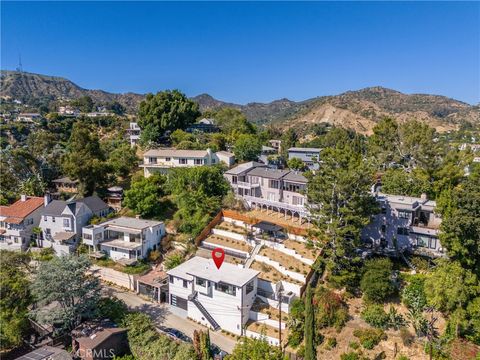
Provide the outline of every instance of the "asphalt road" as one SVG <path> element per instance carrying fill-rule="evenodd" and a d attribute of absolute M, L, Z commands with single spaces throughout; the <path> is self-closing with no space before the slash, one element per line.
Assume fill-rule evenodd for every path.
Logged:
<path fill-rule="evenodd" d="M 171 313 L 168 308 L 168 304 L 159 304 L 147 301 L 132 292 L 125 290 L 121 290 L 116 288 L 103 285 L 103 290 L 104 294 L 118 298 L 124 301 L 131 310 L 138 311 L 148 314 L 157 326 L 167 327 L 176 329 L 182 332 L 191 338 L 193 338 L 193 330 L 205 330 L 206 328 L 187 319 L 179 317 Z M 228 353 L 232 353 L 233 349 L 236 344 L 235 340 L 221 333 L 210 330 L 210 338 L 212 343 Z"/>

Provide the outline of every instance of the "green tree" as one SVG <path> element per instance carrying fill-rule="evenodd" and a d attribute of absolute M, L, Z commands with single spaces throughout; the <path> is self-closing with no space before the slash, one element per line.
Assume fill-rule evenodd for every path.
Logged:
<path fill-rule="evenodd" d="M 409 283 L 403 288 L 401 295 L 402 303 L 410 309 L 422 312 L 427 305 L 427 301 L 424 289 L 425 279 L 419 277 L 415 277 L 410 279 Z"/>
<path fill-rule="evenodd" d="M 421 169 L 413 169 L 410 173 L 401 168 L 396 169 L 388 169 L 382 177 L 382 192 L 389 194 L 393 194 L 400 195 L 420 197 L 422 193 L 432 194 L 432 187 L 430 183 L 429 176 Z"/>
<path fill-rule="evenodd" d="M 94 107 L 94 103 L 91 97 L 87 95 L 85 95 L 73 101 L 72 102 L 72 106 L 79 108 L 80 111 L 85 112 L 90 112 L 92 111 Z"/>
<path fill-rule="evenodd" d="M 294 129 L 290 128 L 286 131 L 285 131 L 281 137 L 281 152 L 284 157 L 287 158 L 288 154 L 288 149 L 295 146 L 298 140 L 298 136 L 295 131 Z"/>
<path fill-rule="evenodd" d="M 288 160 L 287 163 L 288 168 L 292 170 L 296 170 L 301 171 L 305 169 L 305 165 L 301 159 L 297 158 L 292 158 Z"/>
<path fill-rule="evenodd" d="M 190 141 L 191 142 L 195 141 L 195 137 L 191 134 L 184 131 L 180 129 L 176 129 L 175 132 L 174 130 L 170 136 L 170 137 L 172 141 L 173 145 L 177 145 L 182 142 L 186 141 Z"/>
<path fill-rule="evenodd" d="M 61 323 L 64 331 L 70 331 L 82 321 L 82 319 L 95 317 L 96 309 L 100 296 L 100 283 L 98 278 L 91 274 L 88 274 L 91 264 L 89 260 L 86 256 L 64 256 L 60 257 L 54 257 L 51 261 L 41 263 L 31 287 L 33 295 L 38 304 L 38 308 L 32 312 L 38 321 L 42 323 Z M 56 306 L 48 306 L 54 304 Z"/>
<path fill-rule="evenodd" d="M 135 212 L 137 214 L 143 217 L 153 217 L 157 215 L 161 212 L 161 204 L 160 200 L 165 194 L 164 186 L 166 182 L 166 176 L 158 174 L 154 174 L 147 178 L 140 178 L 133 181 L 131 188 L 124 193 L 124 205 Z"/>
<path fill-rule="evenodd" d="M 304 335 L 305 315 L 305 302 L 301 299 L 295 299 L 291 304 L 289 312 L 289 318 L 287 324 L 289 331 L 288 344 L 293 347 L 298 347 L 302 343 Z"/>
<path fill-rule="evenodd" d="M 398 122 L 391 118 L 384 118 L 373 127 L 373 134 L 369 137 L 368 142 L 371 154 L 374 155 L 379 166 L 384 167 L 391 162 L 400 162 L 402 155 L 400 148 L 400 138 Z"/>
<path fill-rule="evenodd" d="M 125 142 L 121 142 L 114 147 L 113 150 L 108 153 L 108 159 L 107 161 L 110 167 L 116 176 L 120 177 L 125 178 L 138 166 L 138 160 L 135 149 L 131 147 L 129 143 Z"/>
<path fill-rule="evenodd" d="M 183 263 L 186 259 L 185 260 L 185 256 L 182 252 L 176 251 L 177 252 L 172 252 L 172 253 L 165 257 L 164 264 L 165 269 L 168 270 L 172 269 L 178 266 Z"/>
<path fill-rule="evenodd" d="M 480 189 L 479 182 L 474 179 L 469 177 L 462 185 L 450 190 L 443 192 L 438 202 L 437 210 L 442 216 L 441 232 L 439 236 L 442 246 L 446 249 L 448 254 L 451 259 L 458 261 L 465 267 L 480 275 L 480 256 L 472 256 L 472 254 L 480 254 Z"/>
<path fill-rule="evenodd" d="M 314 299 L 316 315 L 315 322 L 318 328 L 335 327 L 339 332 L 348 320 L 348 308 L 342 298 L 342 296 L 327 288 L 319 285 L 316 289 Z"/>
<path fill-rule="evenodd" d="M 159 92 L 155 95 L 151 94 L 147 94 L 146 99 L 140 103 L 138 116 L 139 116 L 138 124 L 142 128 L 141 139 L 141 144 L 146 144 L 150 141 L 154 142 L 158 142 L 160 136 L 162 136 L 166 130 L 170 130 L 183 129 L 194 122 L 196 118 L 200 115 L 198 104 L 188 98 L 182 93 L 177 90 Z"/>
<path fill-rule="evenodd" d="M 106 106 L 107 110 L 109 110 L 115 114 L 118 115 L 122 115 L 125 113 L 126 109 L 123 105 L 116 101 L 110 103 Z"/>
<path fill-rule="evenodd" d="M 448 314 L 452 312 L 456 309 L 465 307 L 470 300 L 480 295 L 480 288 L 478 278 L 470 270 L 462 268 L 459 262 L 446 260 L 440 260 L 436 268 L 425 280 L 425 292 L 428 303 L 440 311 Z"/>
<path fill-rule="evenodd" d="M 28 329 L 28 321 L 27 316 L 28 312 L 28 308 L 32 301 L 30 290 L 29 270 L 28 266 L 30 259 L 27 253 L 22 253 L 0 250 L 0 317 L 0 349 L 3 350 L 14 348 L 22 344 L 23 337 Z"/>
<path fill-rule="evenodd" d="M 234 148 L 234 152 L 235 156 L 238 161 L 248 161 L 257 160 L 259 155 L 261 154 L 262 146 L 256 136 L 247 134 L 243 134 L 238 137 L 235 143 Z"/>
<path fill-rule="evenodd" d="M 369 260 L 365 263 L 364 270 L 360 284 L 360 287 L 367 301 L 382 302 L 394 293 L 395 289 L 392 280 L 392 264 L 389 258 L 382 258 L 376 259 Z"/>
<path fill-rule="evenodd" d="M 285 359 L 279 347 L 272 346 L 264 339 L 257 339 L 242 337 L 240 341 L 236 345 L 232 353 L 226 357 L 226 360 L 247 360 L 245 359 L 254 360 L 283 360 Z"/>
<path fill-rule="evenodd" d="M 353 150 L 352 145 L 347 145 L 343 148 L 327 148 L 322 151 L 322 166 L 314 173 L 306 173 L 309 182 L 307 195 L 312 221 L 318 229 L 317 237 L 323 246 L 328 259 L 329 280 L 337 286 L 354 286 L 357 280 L 357 272 L 352 270 L 352 265 L 358 262 L 354 254 L 355 247 L 359 244 L 361 230 L 369 223 L 371 215 L 377 212 L 377 206 L 375 200 L 369 192 L 372 180 L 372 172 L 368 165 L 364 162 L 361 154 Z"/>
<path fill-rule="evenodd" d="M 91 195 L 95 189 L 105 184 L 107 168 L 105 165 L 105 157 L 101 149 L 98 137 L 93 129 L 78 121 L 74 126 L 67 146 L 67 150 L 63 162 L 63 167 L 68 176 L 79 181 L 80 192 L 84 195 Z"/>
<path fill-rule="evenodd" d="M 313 292 L 309 284 L 307 287 L 305 301 L 305 323 L 304 327 L 305 349 L 305 360 L 317 360 L 316 342 L 315 335 L 316 334 L 314 309 L 312 299 L 313 301 Z"/>
<path fill-rule="evenodd" d="M 255 130 L 254 126 L 247 120 L 245 116 L 240 110 L 232 108 L 226 107 L 217 111 L 213 116 L 215 120 L 216 125 L 219 126 L 223 133 L 235 138 L 236 137 L 241 134 L 254 134 Z"/>

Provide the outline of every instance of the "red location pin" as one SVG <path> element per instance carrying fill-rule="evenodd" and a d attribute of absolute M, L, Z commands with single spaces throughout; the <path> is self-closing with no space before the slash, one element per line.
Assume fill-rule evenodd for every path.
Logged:
<path fill-rule="evenodd" d="M 212 257 L 214 262 L 217 267 L 217 269 L 220 269 L 221 265 L 222 265 L 225 258 L 225 253 L 223 249 L 221 248 L 215 248 L 212 252 Z"/>

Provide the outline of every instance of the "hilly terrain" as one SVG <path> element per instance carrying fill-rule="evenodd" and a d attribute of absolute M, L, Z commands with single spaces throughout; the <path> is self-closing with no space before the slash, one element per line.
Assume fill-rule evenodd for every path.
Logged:
<path fill-rule="evenodd" d="M 250 121 L 260 124 L 271 124 L 281 127 L 293 127 L 300 130 L 309 129 L 313 124 L 326 123 L 352 129 L 362 133 L 369 134 L 376 123 L 385 116 L 393 117 L 400 121 L 415 119 L 426 122 L 440 131 L 455 129 L 462 122 L 480 123 L 480 107 L 472 105 L 443 96 L 424 94 L 406 94 L 393 90 L 380 87 L 371 87 L 355 91 L 349 91 L 339 95 L 318 97 L 298 102 L 285 99 L 276 100 L 268 103 L 250 103 L 243 105 L 220 101 L 207 94 L 202 94 L 191 98 L 199 103 L 201 110 L 213 110 L 225 107 L 233 107 L 242 111 Z M 2 70 L 0 78 L 0 96 L 14 98 L 27 103 L 33 100 L 42 99 L 48 101 L 69 100 L 88 95 L 98 104 L 102 104 L 116 101 L 125 106 L 128 112 L 134 114 L 144 95 L 132 93 L 116 94 L 98 90 L 84 89 L 67 79 L 63 78 L 22 72 Z"/>

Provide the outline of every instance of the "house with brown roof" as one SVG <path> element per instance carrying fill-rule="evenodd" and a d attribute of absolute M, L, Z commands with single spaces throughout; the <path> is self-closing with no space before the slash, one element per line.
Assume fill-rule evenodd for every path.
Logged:
<path fill-rule="evenodd" d="M 33 228 L 39 225 L 41 213 L 44 206 L 44 197 L 32 197 L 24 195 L 21 195 L 21 199 L 8 206 L 0 206 L 0 249 L 17 250 L 26 250 L 29 246 Z"/>
<path fill-rule="evenodd" d="M 75 355 L 79 358 L 89 360 L 111 359 L 126 354 L 128 351 L 127 329 L 117 327 L 113 322 L 106 320 L 101 321 L 96 321 L 84 322 L 72 331 L 72 348 Z"/>

